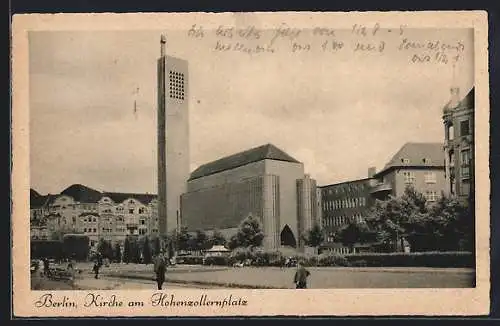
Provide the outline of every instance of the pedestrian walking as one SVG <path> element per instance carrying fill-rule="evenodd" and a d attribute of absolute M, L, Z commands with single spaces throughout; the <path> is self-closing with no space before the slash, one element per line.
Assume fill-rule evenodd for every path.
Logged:
<path fill-rule="evenodd" d="M 48 277 L 50 276 L 50 263 L 48 258 L 44 257 L 43 260 L 43 271 L 45 276 Z"/>
<path fill-rule="evenodd" d="M 297 262 L 297 269 L 294 278 L 294 282 L 296 285 L 296 289 L 303 289 L 307 288 L 307 279 L 310 275 L 310 272 L 304 267 L 302 262 L 298 261 L 300 262 Z"/>
<path fill-rule="evenodd" d="M 96 257 L 94 264 L 93 270 L 95 274 L 95 279 L 98 279 L 99 271 L 103 264 L 103 259 L 101 254 L 97 252 Z"/>
<path fill-rule="evenodd" d="M 156 276 L 157 286 L 158 290 L 162 290 L 162 286 L 165 281 L 165 277 L 167 261 L 162 250 L 157 256 L 155 259 L 154 265 L 154 269 Z"/>

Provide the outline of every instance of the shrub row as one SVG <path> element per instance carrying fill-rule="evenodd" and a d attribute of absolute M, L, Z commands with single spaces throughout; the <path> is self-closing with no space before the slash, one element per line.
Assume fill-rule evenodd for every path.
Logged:
<path fill-rule="evenodd" d="M 295 260 L 301 262 L 304 266 L 337 267 L 446 267 L 471 268 L 475 266 L 474 259 L 474 255 L 470 252 L 423 252 L 421 253 L 371 253 L 342 255 L 333 253 L 323 253 L 317 256 L 313 255 L 297 254 L 291 257 Z M 238 248 L 231 253 L 228 257 L 208 257 L 204 259 L 198 256 L 189 257 L 189 256 L 182 257 L 183 263 L 188 264 L 203 264 L 208 265 L 231 266 L 237 263 L 242 263 L 247 262 L 252 266 L 284 266 L 287 256 L 283 255 L 279 252 L 269 251 L 254 251 Z"/>
<path fill-rule="evenodd" d="M 471 268 L 475 266 L 475 258 L 472 252 L 422 252 L 420 253 L 386 253 L 382 254 L 376 253 L 354 254 L 348 255 L 345 256 L 351 266 L 386 267 L 446 267 L 467 268 Z"/>

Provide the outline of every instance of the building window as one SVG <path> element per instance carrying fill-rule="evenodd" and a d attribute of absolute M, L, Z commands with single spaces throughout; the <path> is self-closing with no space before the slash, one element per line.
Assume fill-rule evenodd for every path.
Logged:
<path fill-rule="evenodd" d="M 412 172 L 403 172 L 403 173 L 405 180 L 405 184 L 409 185 L 410 184 L 414 184 L 416 180 L 415 174 Z"/>
<path fill-rule="evenodd" d="M 143 214 L 144 212 L 144 208 L 139 208 L 138 212 L 139 214 Z"/>
<path fill-rule="evenodd" d="M 132 208 L 130 208 L 129 211 L 130 214 L 133 214 L 134 213 L 134 209 Z"/>
<path fill-rule="evenodd" d="M 410 163 L 409 159 L 405 158 L 403 158 L 402 157 L 401 162 L 405 164 L 409 164 Z"/>
<path fill-rule="evenodd" d="M 470 177 L 470 169 L 471 153 L 469 149 L 467 149 L 461 151 L 461 174 L 462 178 L 466 179 Z"/>
<path fill-rule="evenodd" d="M 97 231 L 97 229 L 95 227 L 93 230 L 93 233 L 96 233 Z"/>
<path fill-rule="evenodd" d="M 425 172 L 424 176 L 425 180 L 425 182 L 429 184 L 433 184 L 437 182 L 436 179 L 436 173 L 434 172 Z"/>
<path fill-rule="evenodd" d="M 427 201 L 431 202 L 435 202 L 437 199 L 438 198 L 437 193 L 436 191 L 426 191 L 425 198 L 426 196 Z"/>
<path fill-rule="evenodd" d="M 145 225 L 145 220 L 143 219 L 141 219 L 140 222 L 141 225 Z"/>
<path fill-rule="evenodd" d="M 470 120 L 465 120 L 460 122 L 460 135 L 462 136 L 466 136 L 470 134 L 469 121 Z"/>
<path fill-rule="evenodd" d="M 453 140 L 454 138 L 454 129 L 453 124 L 449 124 L 447 130 L 446 135 L 448 140 Z"/>

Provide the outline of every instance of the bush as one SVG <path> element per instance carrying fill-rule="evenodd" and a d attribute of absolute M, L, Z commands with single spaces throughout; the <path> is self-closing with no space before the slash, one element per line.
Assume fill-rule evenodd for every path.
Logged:
<path fill-rule="evenodd" d="M 233 250 L 228 258 L 228 264 L 231 265 L 238 262 L 242 262 L 248 259 L 254 261 L 256 260 L 256 254 L 253 252 L 248 248 L 244 248 L 240 247 Z"/>
<path fill-rule="evenodd" d="M 279 267 L 284 265 L 286 258 L 280 252 L 276 251 L 262 251 L 260 252 L 256 252 L 254 255 L 254 264 L 257 266 L 275 266 Z"/>
<path fill-rule="evenodd" d="M 201 256 L 178 256 L 176 259 L 176 263 L 179 264 L 198 265 L 202 265 L 203 263 L 203 257 Z"/>
<path fill-rule="evenodd" d="M 349 266 L 349 262 L 348 261 L 344 256 L 334 253 L 324 253 L 319 255 L 318 260 L 318 266 L 326 267 L 331 266 L 340 266 L 344 267 Z"/>
<path fill-rule="evenodd" d="M 229 260 L 228 257 L 222 256 L 211 256 L 204 259 L 203 260 L 203 264 L 205 265 L 209 265 L 226 266 L 229 264 Z"/>
<path fill-rule="evenodd" d="M 294 259 L 298 262 L 302 264 L 303 266 L 308 267 L 317 266 L 318 264 L 318 256 L 316 255 L 308 254 L 304 254 L 300 253 L 293 256 L 291 257 Z"/>
<path fill-rule="evenodd" d="M 475 261 L 473 253 L 469 252 L 416 252 L 414 253 L 378 253 L 350 254 L 345 256 L 345 257 L 351 266 L 358 266 L 361 264 L 366 264 L 363 266 L 374 267 L 446 267 L 469 268 L 475 266 Z"/>

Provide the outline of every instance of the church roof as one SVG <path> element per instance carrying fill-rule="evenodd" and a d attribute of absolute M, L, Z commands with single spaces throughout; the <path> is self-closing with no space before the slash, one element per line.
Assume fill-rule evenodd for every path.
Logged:
<path fill-rule="evenodd" d="M 202 165 L 192 172 L 189 180 L 197 179 L 202 177 L 243 166 L 247 164 L 267 159 L 295 163 L 301 163 L 272 144 L 267 144 L 257 147 L 222 158 Z"/>
<path fill-rule="evenodd" d="M 403 145 L 400 149 L 390 160 L 381 171 L 376 174 L 379 175 L 392 168 L 405 167 L 429 167 L 440 168 L 444 167 L 444 161 L 445 157 L 442 143 L 414 143 L 410 142 Z"/>

